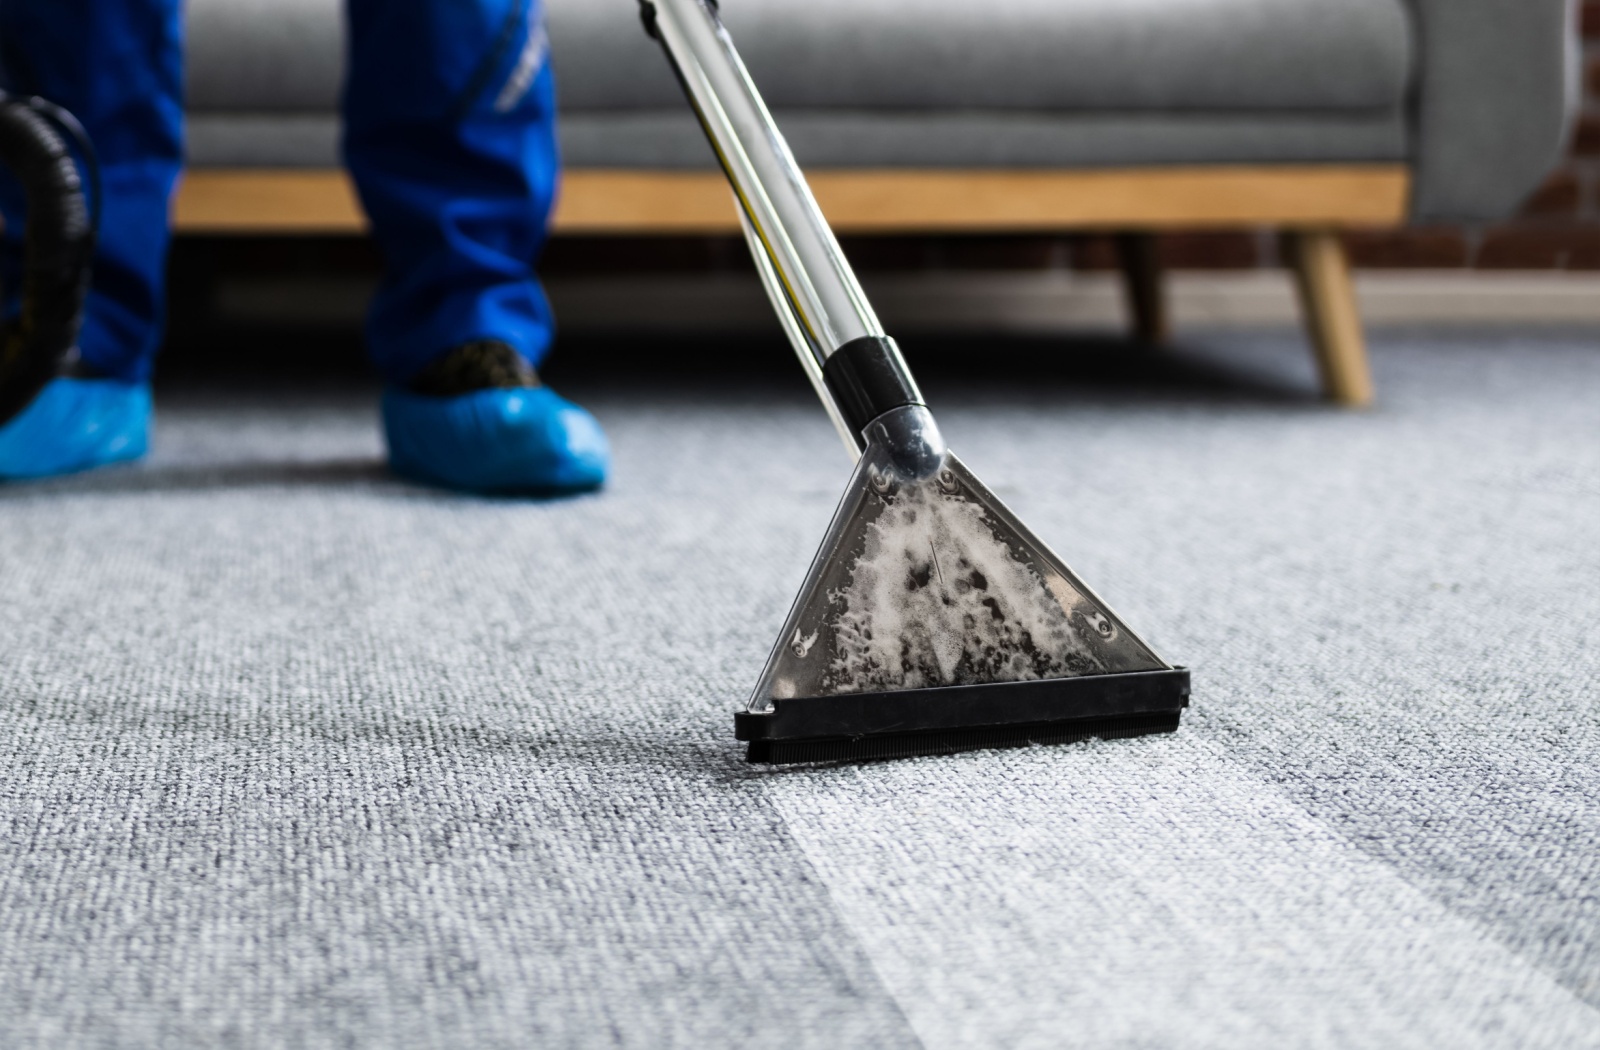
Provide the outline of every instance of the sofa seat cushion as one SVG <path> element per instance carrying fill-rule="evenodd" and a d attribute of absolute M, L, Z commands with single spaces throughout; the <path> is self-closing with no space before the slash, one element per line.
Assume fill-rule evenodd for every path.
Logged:
<path fill-rule="evenodd" d="M 1410 79 L 1410 28 L 1404 0 L 1006 0 L 998 5 L 947 0 L 725 0 L 723 14 L 755 79 L 773 108 L 874 110 L 1321 111 L 1394 110 L 1402 105 Z M 341 0 L 189 0 L 189 102 L 191 110 L 245 112 L 329 111 L 335 108 L 343 61 Z M 684 103 L 658 47 L 643 34 L 633 0 L 546 0 L 563 108 L 570 111 L 675 109 Z"/>
<path fill-rule="evenodd" d="M 1063 167 L 1082 168 L 1157 165 L 1405 162 L 1409 156 L 1406 124 L 1399 114 L 1261 115 L 1068 114 L 887 113 L 882 111 L 782 110 L 777 115 L 794 154 L 804 167 Z M 717 162 L 691 113 L 658 110 L 637 112 L 568 112 L 557 125 L 563 161 L 572 168 L 710 169 Z M 331 114 L 202 113 L 191 114 L 188 130 L 189 162 L 200 167 L 331 167 L 339 165 L 338 120 Z"/>

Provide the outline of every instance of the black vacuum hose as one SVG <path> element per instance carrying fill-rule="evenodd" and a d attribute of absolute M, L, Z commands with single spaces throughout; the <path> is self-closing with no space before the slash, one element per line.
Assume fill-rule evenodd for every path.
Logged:
<path fill-rule="evenodd" d="M 91 145 L 78 122 L 62 109 L 37 98 L 20 99 L 0 93 L 0 162 L 14 174 L 24 190 L 27 208 L 20 314 L 0 331 L 0 426 L 22 411 L 46 384 L 73 364 L 89 280 L 98 216 L 90 213 L 77 163 L 63 131 L 76 140 L 94 182 L 99 180 Z M 96 184 L 96 213 L 101 204 Z"/>

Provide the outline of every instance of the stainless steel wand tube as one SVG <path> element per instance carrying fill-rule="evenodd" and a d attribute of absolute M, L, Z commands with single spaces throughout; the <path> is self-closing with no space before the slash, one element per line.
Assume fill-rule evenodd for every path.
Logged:
<path fill-rule="evenodd" d="M 884 333 L 787 146 L 712 5 L 705 0 L 641 0 L 648 27 L 659 37 L 675 66 L 687 94 L 729 178 L 756 237 L 765 250 L 820 363 L 846 342 L 865 336 L 883 337 Z"/>

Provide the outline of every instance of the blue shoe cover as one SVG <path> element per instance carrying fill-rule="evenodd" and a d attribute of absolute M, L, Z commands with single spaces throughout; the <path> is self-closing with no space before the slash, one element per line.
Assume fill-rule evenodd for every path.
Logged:
<path fill-rule="evenodd" d="M 455 397 L 424 396 L 391 387 L 383 394 L 382 409 L 391 465 L 401 475 L 426 483 L 473 492 L 573 493 L 595 489 L 604 483 L 609 464 L 609 445 L 598 423 L 589 413 L 544 387 L 483 390 Z"/>
<path fill-rule="evenodd" d="M 0 428 L 0 479 L 40 478 L 71 473 L 143 456 L 147 450 L 152 407 L 149 385 L 108 379 L 62 378 L 53 379 L 22 412 Z"/>

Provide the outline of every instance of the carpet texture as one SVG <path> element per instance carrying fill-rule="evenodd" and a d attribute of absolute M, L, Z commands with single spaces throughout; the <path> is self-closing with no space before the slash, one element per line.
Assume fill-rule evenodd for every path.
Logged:
<path fill-rule="evenodd" d="M 1070 367 L 1012 384 L 945 368 L 924 382 L 954 449 L 1166 657 L 1194 667 L 1195 704 L 1173 737 L 776 771 L 745 766 L 730 729 L 844 484 L 848 463 L 801 379 L 747 389 L 581 382 L 574 389 L 610 428 L 619 468 L 606 493 L 552 504 L 463 498 L 412 487 L 385 474 L 371 391 L 179 387 L 160 392 L 154 457 L 137 468 L 0 491 L 0 1046 L 41 1047 L 1600 1047 L 1600 349 L 1583 333 L 1565 337 L 1387 335 L 1374 346 L 1382 407 L 1354 414 L 1317 406 L 1297 339 L 1229 336 L 1190 342 L 1167 381 L 1075 382 Z"/>

